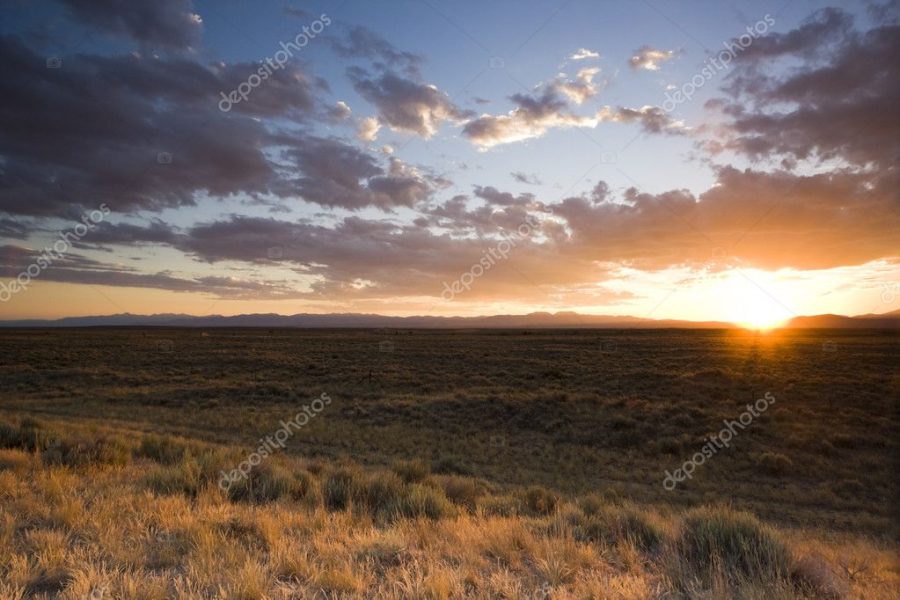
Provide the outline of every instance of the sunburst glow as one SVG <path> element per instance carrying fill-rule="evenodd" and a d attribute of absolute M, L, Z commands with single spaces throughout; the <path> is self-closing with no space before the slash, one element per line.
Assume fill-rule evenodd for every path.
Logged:
<path fill-rule="evenodd" d="M 794 316 L 790 309 L 772 293 L 779 293 L 782 288 L 779 279 L 773 274 L 760 271 L 745 272 L 741 271 L 731 271 L 710 284 L 709 288 L 711 295 L 709 299 L 725 307 L 724 313 L 729 321 L 748 329 L 768 330 L 778 327 Z M 779 296 L 786 296 L 782 291 Z"/>

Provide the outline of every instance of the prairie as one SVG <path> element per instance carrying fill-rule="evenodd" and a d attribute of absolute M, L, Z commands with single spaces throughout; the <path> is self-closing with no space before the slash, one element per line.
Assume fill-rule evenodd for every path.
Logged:
<path fill-rule="evenodd" d="M 728 330 L 438 331 L 106 329 L 0 331 L 0 597 L 18 598 L 606 598 L 892 598 L 900 587 L 897 554 L 897 342 L 893 332 L 832 330 L 755 332 Z M 773 400 L 670 490 L 666 479 L 762 397 Z M 256 453 L 258 462 L 228 484 L 222 480 Z M 271 442 L 294 419 L 280 443 Z M 308 410 L 324 393 L 329 401 Z"/>

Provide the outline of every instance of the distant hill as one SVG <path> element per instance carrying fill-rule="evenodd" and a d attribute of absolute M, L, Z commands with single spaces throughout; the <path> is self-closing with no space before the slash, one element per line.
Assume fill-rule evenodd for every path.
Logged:
<path fill-rule="evenodd" d="M 129 313 L 104 316 L 71 317 L 54 320 L 34 320 L 0 321 L 0 327 L 87 327 L 110 326 L 207 327 L 262 327 L 325 328 L 419 328 L 447 329 L 474 328 L 644 328 L 693 328 L 700 329 L 737 328 L 733 323 L 711 321 L 659 320 L 631 316 L 585 315 L 573 312 L 536 312 L 523 315 L 499 315 L 472 317 L 409 316 L 405 317 L 349 313 L 283 315 L 275 314 L 260 314 L 195 316 L 182 314 L 135 315 Z M 836 315 L 821 315 L 793 318 L 786 324 L 785 328 L 897 328 L 900 323 L 900 311 L 893 313 L 852 317 Z"/>
<path fill-rule="evenodd" d="M 852 317 L 830 314 L 796 317 L 790 320 L 785 324 L 784 328 L 829 328 L 833 329 L 848 328 L 897 328 L 900 323 L 900 310 L 889 313 L 881 314 L 869 314 Z"/>

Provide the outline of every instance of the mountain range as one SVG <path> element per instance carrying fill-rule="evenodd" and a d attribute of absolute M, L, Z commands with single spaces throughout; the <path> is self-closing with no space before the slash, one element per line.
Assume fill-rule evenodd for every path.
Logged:
<path fill-rule="evenodd" d="M 330 328 L 420 328 L 424 329 L 513 328 L 615 328 L 624 329 L 691 328 L 704 329 L 739 328 L 734 323 L 715 321 L 660 320 L 629 316 L 588 315 L 571 312 L 537 312 L 521 315 L 498 315 L 470 317 L 414 316 L 404 317 L 350 313 L 280 315 L 276 314 L 257 314 L 196 316 L 181 314 L 136 315 L 128 313 L 102 316 L 69 317 L 52 320 L 31 319 L 0 321 L 0 327 L 137 327 L 141 326 L 170 327 L 255 327 Z M 780 328 L 857 328 L 892 329 L 900 327 L 900 310 L 882 314 L 870 314 L 851 317 L 831 314 L 794 317 Z"/>

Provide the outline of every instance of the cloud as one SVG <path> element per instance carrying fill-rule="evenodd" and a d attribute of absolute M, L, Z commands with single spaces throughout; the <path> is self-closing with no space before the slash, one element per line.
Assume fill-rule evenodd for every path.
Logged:
<path fill-rule="evenodd" d="M 99 233 L 107 240 L 158 239 L 203 262 L 239 261 L 251 266 L 247 280 L 261 285 L 256 292 L 251 284 L 205 279 L 205 274 L 185 277 L 165 273 L 145 274 L 75 256 L 51 280 L 149 287 L 247 297 L 289 297 L 343 301 L 439 296 L 443 281 L 453 281 L 500 239 L 500 231 L 513 231 L 530 215 L 539 222 L 532 236 L 519 242 L 510 258 L 473 288 L 470 300 L 507 298 L 549 304 L 570 294 L 590 295 L 595 286 L 622 266 L 649 271 L 688 267 L 701 268 L 715 254 L 734 267 L 824 269 L 895 257 L 900 246 L 900 215 L 893 208 L 893 190 L 869 188 L 866 175 L 846 173 L 799 176 L 783 171 L 770 173 L 721 167 L 714 186 L 698 196 L 682 189 L 652 195 L 631 187 L 616 196 L 602 180 L 587 193 L 548 206 L 530 194 L 514 194 L 489 186 L 476 186 L 474 196 L 485 203 L 471 208 L 469 199 L 461 195 L 422 211 L 419 222 L 407 225 L 393 221 L 347 217 L 331 227 L 311 222 L 240 216 L 198 224 L 172 236 L 161 226 L 138 228 L 112 227 Z M 289 284 L 271 276 L 254 276 L 254 270 L 276 267 L 293 269 L 299 278 Z M 396 164 L 385 176 L 409 176 L 406 165 Z M 21 270 L 22 262 L 8 260 Z M 434 234 L 432 226 L 446 231 Z M 212 283 L 224 288 L 215 292 Z"/>
<path fill-rule="evenodd" d="M 897 179 L 897 165 L 900 161 L 900 116 L 896 108 L 900 103 L 900 66 L 891 58 L 900 54 L 900 25 L 881 25 L 861 33 L 851 28 L 852 18 L 835 8 L 820 12 L 792 32 L 766 36 L 756 41 L 751 48 L 755 53 L 736 62 L 733 80 L 727 91 L 730 97 L 719 102 L 727 119 L 724 135 L 714 138 L 711 148 L 734 150 L 755 160 L 776 160 L 785 159 L 785 163 L 836 161 L 876 174 L 880 179 Z M 781 59 L 794 65 L 790 70 L 757 68 L 757 61 Z M 811 55 L 818 58 L 797 63 L 795 59 Z"/>
<path fill-rule="evenodd" d="M 4 156 L 0 186 L 0 211 L 15 214 L 73 217 L 105 201 L 114 211 L 152 210 L 193 204 L 197 192 L 218 196 L 271 193 L 282 179 L 264 150 L 275 142 L 272 131 L 256 117 L 275 116 L 301 121 L 313 111 L 315 82 L 295 65 L 287 66 L 226 115 L 217 108 L 220 92 L 232 89 L 258 67 L 251 64 L 215 65 L 208 67 L 189 60 L 79 54 L 65 59 L 63 69 L 46 69 L 46 61 L 14 37 L 0 37 L 0 93 L 4 99 L 4 110 L 0 114 L 0 155 Z"/>
<path fill-rule="evenodd" d="M 237 260 L 262 264 L 275 262 L 282 266 L 293 266 L 297 273 L 310 282 L 306 298 L 338 302 L 371 299 L 396 299 L 411 296 L 440 296 L 443 282 L 453 281 L 481 257 L 489 244 L 500 240 L 456 238 L 448 234 L 435 234 L 422 227 L 349 217 L 331 228 L 309 223 L 292 223 L 270 219 L 234 217 L 229 220 L 217 221 L 199 226 L 190 231 L 184 245 L 200 259 L 212 262 Z M 467 299 L 484 299 L 508 294 L 519 299 L 546 297 L 547 291 L 561 285 L 577 285 L 586 271 L 590 277 L 600 277 L 601 270 L 576 259 L 564 264 L 559 264 L 557 254 L 544 251 L 528 239 L 523 239 L 509 257 L 467 294 Z M 280 258 L 271 261 L 269 249 L 277 244 Z M 492 224 L 490 230 L 496 232 L 499 225 Z"/>
<path fill-rule="evenodd" d="M 0 218 L 0 237 L 10 239 L 26 239 L 29 234 L 29 227 L 20 221 L 7 218 Z"/>
<path fill-rule="evenodd" d="M 468 122 L 463 129 L 463 135 L 482 150 L 498 145 L 539 137 L 546 133 L 549 129 L 559 127 L 595 127 L 598 119 L 591 117 L 581 117 L 567 111 L 566 102 L 562 100 L 554 89 L 545 89 L 539 95 L 515 94 L 509 98 L 517 106 L 505 115 L 494 116 L 485 114 Z"/>
<path fill-rule="evenodd" d="M 575 60 L 596 59 L 600 57 L 600 54 L 594 51 L 590 50 L 586 48 L 581 48 L 571 55 L 569 56 L 570 60 Z"/>
<path fill-rule="evenodd" d="M 814 13 L 799 27 L 787 33 L 771 32 L 764 36 L 754 39 L 753 43 L 735 56 L 736 60 L 743 63 L 752 62 L 789 55 L 795 55 L 810 59 L 833 42 L 845 38 L 852 30 L 853 20 L 850 15 L 838 8 L 825 8 Z"/>
<path fill-rule="evenodd" d="M 331 121 L 336 122 L 344 121 L 350 118 L 352 114 L 352 111 L 345 101 L 337 101 L 334 106 L 328 109 L 327 116 Z"/>
<path fill-rule="evenodd" d="M 618 199 L 610 197 L 607 187 L 599 191 L 600 198 L 572 197 L 550 207 L 554 215 L 564 218 L 571 233 L 564 246 L 583 258 L 629 264 L 638 269 L 651 270 L 705 263 L 716 249 L 731 258 L 735 265 L 775 270 L 780 268 L 819 269 L 858 264 L 898 255 L 900 245 L 900 213 L 891 209 L 891 190 L 867 189 L 865 176 L 851 174 L 798 176 L 782 171 L 772 173 L 723 167 L 718 170 L 716 184 L 697 197 L 684 189 L 649 195 L 631 187 Z"/>
<path fill-rule="evenodd" d="M 351 210 L 357 210 L 367 206 L 374 206 L 387 210 L 399 206 L 411 206 L 430 195 L 433 188 L 426 178 L 397 159 L 391 158 L 389 168 L 386 172 L 372 155 L 337 139 L 312 136 L 304 136 L 293 141 L 293 146 L 283 153 L 301 171 L 301 176 L 292 182 L 292 188 L 306 200 L 330 207 L 338 206 Z"/>
<path fill-rule="evenodd" d="M 607 105 L 592 115 L 584 116 L 575 114 L 569 110 L 568 101 L 581 104 L 598 94 L 598 87 L 593 81 L 600 68 L 585 68 L 580 70 L 573 81 L 562 75 L 551 81 L 538 86 L 532 94 L 519 93 L 509 97 L 515 107 L 504 115 L 484 114 L 467 122 L 462 131 L 464 136 L 483 151 L 498 145 L 540 137 L 550 130 L 556 128 L 586 127 L 593 128 L 603 122 L 639 123 L 645 131 L 652 133 L 679 133 L 684 127 L 670 118 L 659 107 L 647 106 L 637 109 L 621 107 L 614 109 Z"/>
<path fill-rule="evenodd" d="M 534 203 L 535 199 L 534 194 L 526 193 L 515 196 L 508 192 L 501 192 L 492 186 L 475 186 L 474 193 L 476 196 L 485 200 L 491 205 L 504 206 L 526 206 Z"/>
<path fill-rule="evenodd" d="M 377 107 L 379 120 L 393 129 L 415 133 L 426 139 L 432 137 L 444 121 L 459 123 L 472 115 L 468 112 L 460 109 L 452 103 L 448 97 L 435 86 L 414 81 L 389 72 L 373 77 L 360 68 L 351 68 L 348 72 L 355 89 L 362 97 Z"/>
<path fill-rule="evenodd" d="M 362 141 L 371 142 L 375 140 L 380 129 L 381 125 L 376 117 L 368 117 L 361 120 L 358 125 L 357 132 L 357 137 Z"/>
<path fill-rule="evenodd" d="M 600 68 L 585 68 L 578 71 L 577 75 L 575 80 L 567 80 L 563 78 L 558 79 L 553 85 L 553 89 L 563 94 L 571 101 L 580 105 L 597 94 L 598 89 L 593 80 L 596 74 L 600 72 Z"/>
<path fill-rule="evenodd" d="M 199 15 L 193 11 L 191 0 L 58 0 L 67 10 L 73 19 L 83 24 L 112 34 L 128 36 L 144 46 L 159 48 L 167 50 L 188 50 L 199 42 L 202 32 L 202 21 Z"/>
<path fill-rule="evenodd" d="M 528 174 L 520 171 L 515 171 L 510 174 L 517 182 L 530 185 L 541 185 L 541 182 L 537 175 L 532 174 Z"/>
<path fill-rule="evenodd" d="M 638 109 L 623 107 L 612 108 L 606 105 L 597 113 L 597 117 L 600 122 L 635 123 L 639 123 L 644 130 L 649 133 L 663 133 L 674 134 L 683 133 L 684 127 L 680 122 L 673 120 L 662 108 L 651 106 L 644 106 Z"/>
<path fill-rule="evenodd" d="M 25 289 L 39 282 L 51 282 L 156 289 L 179 292 L 202 293 L 225 299 L 286 299 L 302 297 L 289 282 L 262 281 L 219 276 L 179 277 L 167 271 L 152 273 L 143 273 L 129 267 L 94 260 L 78 254 L 71 253 L 53 260 L 50 266 L 42 270 Z M 36 264 L 43 251 L 18 246 L 6 245 L 0 247 L 0 277 L 15 278 L 32 264 Z"/>
<path fill-rule="evenodd" d="M 647 70 L 658 70 L 660 64 L 669 60 L 676 54 L 673 50 L 659 50 L 646 45 L 635 50 L 629 61 L 631 68 L 636 70 L 640 69 Z"/>
<path fill-rule="evenodd" d="M 423 58 L 416 54 L 399 50 L 382 37 L 365 27 L 361 26 L 354 26 L 346 31 L 341 38 L 330 38 L 335 53 L 344 58 L 365 58 L 380 70 L 399 70 L 416 79 L 420 79 L 420 66 Z"/>
<path fill-rule="evenodd" d="M 141 244 L 173 244 L 179 239 L 176 229 L 162 221 L 155 220 L 148 225 L 144 226 L 127 223 L 114 224 L 107 221 L 96 223 L 92 229 L 75 245 L 81 247 L 95 247 L 113 244 L 133 246 Z"/>

